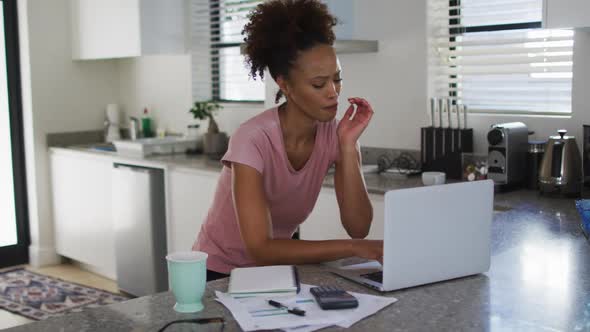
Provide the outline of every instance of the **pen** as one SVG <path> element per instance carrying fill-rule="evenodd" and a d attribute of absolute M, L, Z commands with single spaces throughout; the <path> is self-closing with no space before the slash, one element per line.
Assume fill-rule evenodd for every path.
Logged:
<path fill-rule="evenodd" d="M 278 302 L 273 300 L 270 300 L 268 301 L 269 305 L 270 305 L 277 308 L 286 309 L 289 313 L 300 316 L 305 316 L 305 311 L 297 308 L 289 308 L 289 307 Z"/>

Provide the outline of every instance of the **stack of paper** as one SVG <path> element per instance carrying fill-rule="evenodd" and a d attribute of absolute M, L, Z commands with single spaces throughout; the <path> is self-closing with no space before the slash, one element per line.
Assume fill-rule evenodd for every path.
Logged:
<path fill-rule="evenodd" d="M 269 305 L 268 300 L 277 298 L 269 297 L 245 297 L 237 298 L 228 293 L 216 292 L 217 300 L 229 309 L 242 329 L 246 331 L 273 329 L 282 329 L 286 331 L 293 331 L 304 332 L 313 331 L 334 325 L 347 328 L 366 317 L 397 301 L 396 298 L 376 296 L 350 292 L 359 301 L 359 306 L 353 309 L 333 310 L 324 311 L 320 308 L 311 294 L 310 289 L 315 286 L 302 284 L 300 294 L 290 297 L 281 297 L 278 301 L 290 307 L 296 307 L 306 311 L 305 316 L 299 316 L 288 313 L 285 309 L 276 308 Z"/>

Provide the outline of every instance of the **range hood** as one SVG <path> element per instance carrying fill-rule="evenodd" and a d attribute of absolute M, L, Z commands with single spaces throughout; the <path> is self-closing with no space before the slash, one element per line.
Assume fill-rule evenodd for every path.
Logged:
<path fill-rule="evenodd" d="M 363 53 L 374 53 L 378 51 L 378 40 L 336 40 L 334 44 L 335 49 L 337 54 Z"/>
<path fill-rule="evenodd" d="M 378 52 L 378 40 L 337 40 L 333 43 L 337 54 L 367 53 L 373 53 Z M 243 54 L 245 53 L 245 44 L 241 44 L 240 53 Z"/>

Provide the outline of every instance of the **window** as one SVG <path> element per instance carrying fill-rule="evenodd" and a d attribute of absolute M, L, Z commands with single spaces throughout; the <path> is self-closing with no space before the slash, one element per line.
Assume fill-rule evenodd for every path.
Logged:
<path fill-rule="evenodd" d="M 573 30 L 552 30 L 542 29 L 542 0 L 429 0 L 430 68 L 433 79 L 433 97 L 452 98 L 455 103 L 467 105 L 471 112 L 525 114 L 571 114 Z"/>
<path fill-rule="evenodd" d="M 263 82 L 259 79 L 253 80 L 249 75 L 244 56 L 240 52 L 240 45 L 243 41 L 242 30 L 247 21 L 247 14 L 263 0 L 191 0 L 192 79 L 194 100 L 212 100 L 224 102 L 260 102 L 265 100 L 265 90 Z"/>

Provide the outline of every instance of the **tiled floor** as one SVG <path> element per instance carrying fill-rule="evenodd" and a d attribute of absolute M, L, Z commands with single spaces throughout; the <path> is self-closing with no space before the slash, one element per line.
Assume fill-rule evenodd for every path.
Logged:
<path fill-rule="evenodd" d="M 118 293 L 116 282 L 101 276 L 83 270 L 76 266 L 68 264 L 61 265 L 51 266 L 39 268 L 34 268 L 29 266 L 25 266 L 28 270 L 42 274 L 81 284 L 88 286 L 106 290 L 111 292 Z M 26 318 L 0 309 L 0 330 L 7 328 L 32 322 L 32 320 Z"/>

